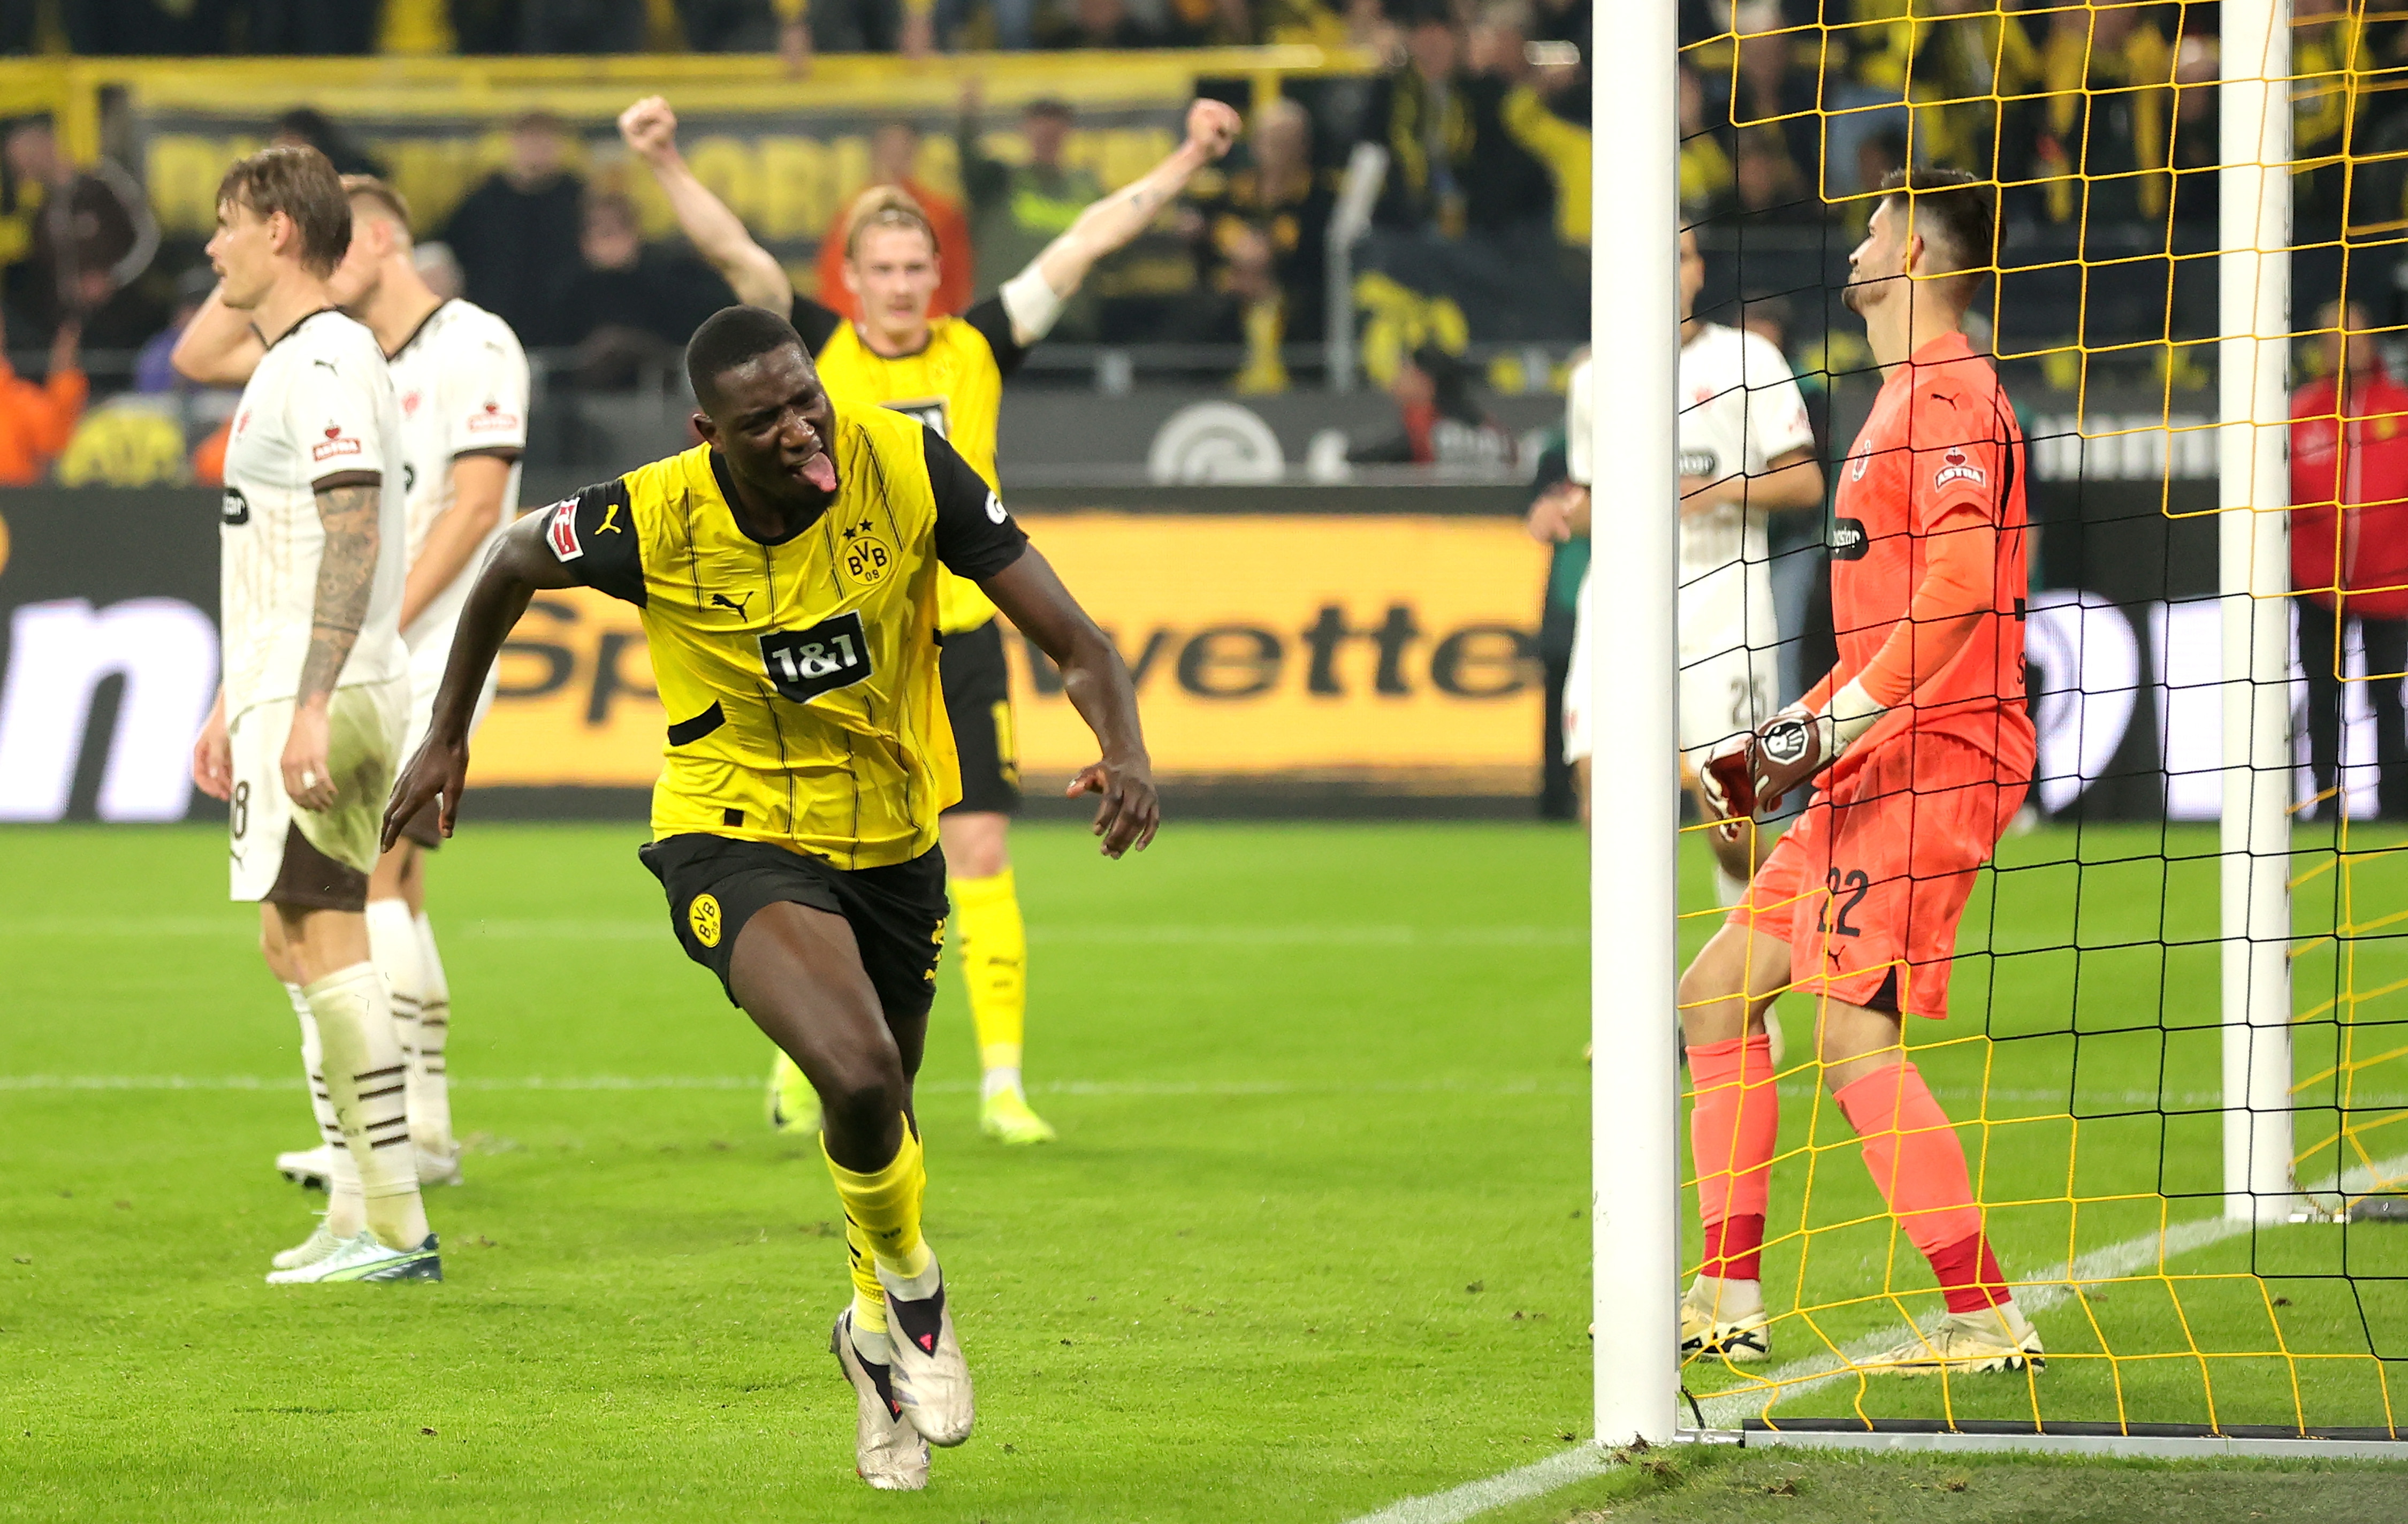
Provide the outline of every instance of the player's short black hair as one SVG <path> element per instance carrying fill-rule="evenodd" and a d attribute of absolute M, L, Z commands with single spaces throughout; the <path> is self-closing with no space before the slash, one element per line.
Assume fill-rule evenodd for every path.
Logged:
<path fill-rule="evenodd" d="M 1959 294 L 1968 305 L 1980 278 L 1995 268 L 1997 253 L 1997 198 L 1995 187 L 1962 170 L 1938 166 L 1913 166 L 1890 172 L 1880 184 L 1885 199 L 1900 203 L 1911 218 L 1915 235 L 1945 246 L 1943 257 L 1949 269 L 1964 275 Z"/>
<path fill-rule="evenodd" d="M 796 331 L 786 319 L 761 308 L 738 305 L 722 309 L 704 321 L 691 338 L 684 352 L 687 375 L 696 399 L 708 410 L 717 398 L 717 380 L 728 370 L 787 344 L 810 353 Z"/>

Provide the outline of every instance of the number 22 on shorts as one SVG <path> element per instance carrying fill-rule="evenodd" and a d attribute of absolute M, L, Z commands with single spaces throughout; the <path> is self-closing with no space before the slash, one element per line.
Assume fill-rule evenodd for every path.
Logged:
<path fill-rule="evenodd" d="M 1855 937 L 1862 935 L 1862 928 L 1852 923 L 1849 917 L 1870 892 L 1870 876 L 1864 870 L 1856 869 L 1843 870 L 1833 868 L 1827 870 L 1827 898 L 1818 918 L 1817 929 L 1831 935 Z"/>

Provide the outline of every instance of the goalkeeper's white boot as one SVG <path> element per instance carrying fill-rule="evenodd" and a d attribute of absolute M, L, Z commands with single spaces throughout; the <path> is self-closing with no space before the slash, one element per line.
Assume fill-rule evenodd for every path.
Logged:
<path fill-rule="evenodd" d="M 311 1235 L 300 1244 L 274 1255 L 271 1261 L 274 1270 L 283 1271 L 312 1263 L 331 1253 L 342 1241 L 327 1229 L 322 1213 Z"/>
<path fill-rule="evenodd" d="M 322 1143 L 315 1148 L 281 1153 L 276 1157 L 276 1169 L 285 1179 L 304 1188 L 324 1191 L 330 1189 L 335 1151 L 334 1145 Z"/>
<path fill-rule="evenodd" d="M 881 1490 L 920 1490 L 926 1487 L 929 1474 L 929 1450 L 926 1441 L 905 1417 L 893 1394 L 891 1366 L 874 1364 L 863 1359 L 852 1338 L 852 1312 L 849 1306 L 836 1320 L 829 1347 L 857 1396 L 856 1473 L 868 1486 Z"/>
<path fill-rule="evenodd" d="M 1978 1312 L 1950 1314 L 1928 1333 L 1921 1331 L 1866 1365 L 1870 1373 L 1914 1377 L 2045 1369 L 2044 1354 L 2040 1335 L 2011 1301 Z"/>
<path fill-rule="evenodd" d="M 1695 1359 L 1713 1359 L 1738 1364 L 1760 1362 L 1770 1359 L 1769 1318 L 1758 1295 L 1751 1308 L 1733 1305 L 1734 1299 L 1711 1291 L 1701 1291 L 1702 1278 L 1684 1296 L 1681 1305 L 1681 1356 L 1684 1361 Z"/>

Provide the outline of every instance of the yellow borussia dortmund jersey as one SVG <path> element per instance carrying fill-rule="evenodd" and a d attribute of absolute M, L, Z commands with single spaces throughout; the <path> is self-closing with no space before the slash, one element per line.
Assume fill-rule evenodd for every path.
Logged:
<path fill-rule="evenodd" d="M 734 519 L 724 459 L 703 445 L 586 490 L 548 510 L 547 544 L 579 582 L 639 607 L 667 728 L 664 768 L 653 791 L 654 839 L 695 832 L 787 845 L 849 870 L 905 863 L 936 844 L 939 812 L 960 797 L 958 769 L 938 674 L 937 588 L 941 568 L 976 580 L 1011 565 L 1027 542 L 994 491 L 942 438 L 902 413 L 860 407 L 839 411 L 830 452 L 839 476 L 837 496 L 818 519 L 777 543 L 752 539 Z"/>
<path fill-rule="evenodd" d="M 812 352 L 823 381 L 838 407 L 874 405 L 912 415 L 947 439 L 990 487 L 999 489 L 996 460 L 1002 382 L 1019 365 L 1027 351 L 1012 341 L 1010 320 L 997 297 L 975 305 L 966 316 L 932 318 L 928 343 L 910 355 L 881 357 L 863 343 L 856 328 L 832 310 L 798 295 L 791 318 Z M 974 584 L 954 576 L 940 576 L 939 628 L 949 634 L 978 627 L 996 616 L 996 608 Z"/>

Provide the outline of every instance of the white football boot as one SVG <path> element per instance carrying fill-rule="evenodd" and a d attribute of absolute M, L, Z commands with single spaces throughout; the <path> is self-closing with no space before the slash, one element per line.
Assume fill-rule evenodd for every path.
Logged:
<path fill-rule="evenodd" d="M 280 1153 L 276 1157 L 276 1169 L 287 1180 L 306 1189 L 330 1190 L 335 1145 L 322 1143 L 314 1148 Z"/>
<path fill-rule="evenodd" d="M 343 1241 L 331 1232 L 325 1225 L 324 1215 L 321 1214 L 320 1218 L 310 1236 L 301 1244 L 273 1256 L 271 1262 L 276 1271 L 283 1271 L 312 1263 L 331 1253 Z"/>
<path fill-rule="evenodd" d="M 857 1398 L 856 1473 L 868 1486 L 881 1490 L 920 1490 L 926 1487 L 929 1474 L 928 1444 L 903 1416 L 893 1393 L 890 1367 L 864 1361 L 852 1339 L 852 1311 L 849 1305 L 836 1319 L 829 1346 Z"/>
<path fill-rule="evenodd" d="M 431 1232 L 416 1248 L 397 1249 L 387 1247 L 370 1230 L 365 1229 L 353 1238 L 338 1241 L 331 1251 L 316 1260 L 269 1273 L 265 1280 L 272 1285 L 320 1284 L 355 1282 L 442 1281 L 437 1235 Z"/>
<path fill-rule="evenodd" d="M 877 1273 L 887 1296 L 894 1397 L 914 1428 L 932 1445 L 947 1448 L 966 1442 L 971 1431 L 975 1414 L 971 1380 L 940 1279 L 936 1294 L 924 1300 L 905 1300 L 898 1281 L 881 1266 Z"/>
<path fill-rule="evenodd" d="M 439 1153 L 413 1144 L 418 1181 L 422 1187 L 437 1186 L 456 1186 L 464 1183 L 461 1163 L 462 1152 L 456 1145 L 449 1153 Z"/>

